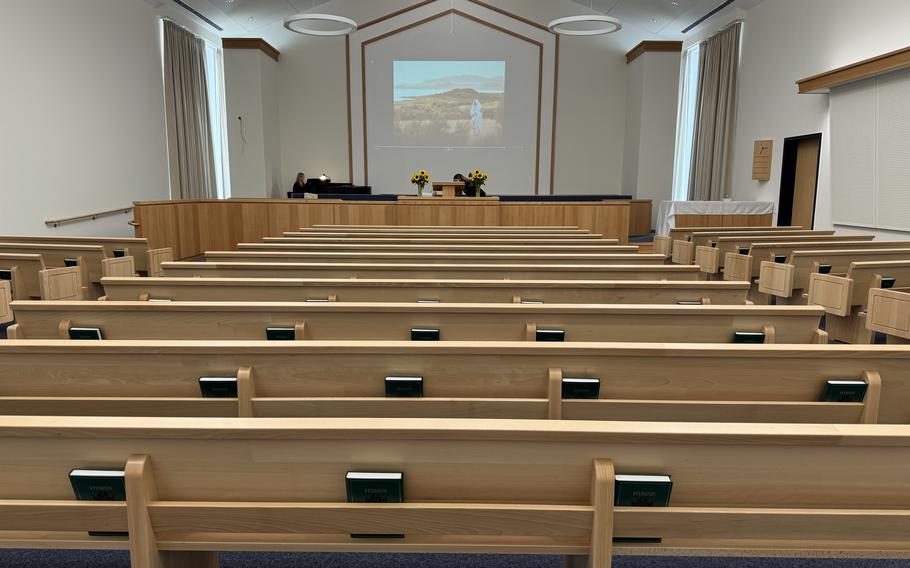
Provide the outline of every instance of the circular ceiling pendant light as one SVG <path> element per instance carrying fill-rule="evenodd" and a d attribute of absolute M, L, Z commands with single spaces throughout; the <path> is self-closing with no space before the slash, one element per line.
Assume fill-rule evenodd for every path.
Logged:
<path fill-rule="evenodd" d="M 622 24 L 620 20 L 614 17 L 604 15 L 590 14 L 592 15 L 571 16 L 555 19 L 548 24 L 548 30 L 556 34 L 571 36 L 589 36 L 604 35 L 614 33 L 622 29 Z M 575 27 L 579 24 L 592 24 L 597 27 Z"/>
<path fill-rule="evenodd" d="M 288 17 L 284 21 L 284 27 L 290 31 L 301 34 L 306 35 L 322 37 L 331 37 L 347 35 L 357 30 L 358 26 L 354 20 L 345 17 L 329 14 L 302 13 Z M 314 23 L 319 23 L 322 22 L 336 23 L 342 26 L 337 29 L 318 29 L 314 27 L 309 27 Z"/>

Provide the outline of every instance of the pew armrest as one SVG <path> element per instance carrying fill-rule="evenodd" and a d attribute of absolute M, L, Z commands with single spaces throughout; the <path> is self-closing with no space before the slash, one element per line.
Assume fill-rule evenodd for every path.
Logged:
<path fill-rule="evenodd" d="M 759 292 L 769 294 L 774 296 L 788 298 L 792 296 L 793 290 L 795 267 L 790 264 L 785 264 L 768 261 L 762 261 L 760 266 L 759 285 Z"/>
<path fill-rule="evenodd" d="M 874 288 L 869 290 L 868 309 L 866 320 L 867 329 L 895 337 L 910 339 L 910 293 L 898 290 Z"/>
<path fill-rule="evenodd" d="M 809 304 L 822 306 L 827 313 L 843 317 L 849 316 L 851 312 L 854 280 L 850 278 L 818 273 L 812 273 L 810 277 L 808 300 Z"/>
<path fill-rule="evenodd" d="M 720 253 L 717 248 L 708 246 L 697 246 L 695 254 L 695 264 L 699 265 L 701 272 L 712 274 L 717 274 L 720 268 L 719 264 L 720 258 Z"/>
<path fill-rule="evenodd" d="M 742 281 L 751 282 L 753 256 L 743 255 L 735 253 L 726 253 L 724 264 L 724 280 L 729 281 Z"/>

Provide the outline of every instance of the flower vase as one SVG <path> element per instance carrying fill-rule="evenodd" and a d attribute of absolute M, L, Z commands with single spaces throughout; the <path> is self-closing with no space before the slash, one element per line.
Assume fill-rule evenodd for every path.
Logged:
<path fill-rule="evenodd" d="M 417 186 L 418 190 L 418 197 L 424 197 L 424 184 L 423 186 L 422 184 Z"/>

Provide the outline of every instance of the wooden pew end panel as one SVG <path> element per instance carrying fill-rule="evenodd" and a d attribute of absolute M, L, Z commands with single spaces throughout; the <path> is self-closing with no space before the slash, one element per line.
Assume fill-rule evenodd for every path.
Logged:
<path fill-rule="evenodd" d="M 866 326 L 868 330 L 903 339 L 910 339 L 910 293 L 901 290 L 872 288 L 869 292 Z"/>
<path fill-rule="evenodd" d="M 808 294 L 808 304 L 822 306 L 828 314 L 844 317 L 850 316 L 854 283 L 853 279 L 829 274 L 814 273 L 810 274 L 810 282 Z"/>
<path fill-rule="evenodd" d="M 667 236 L 654 236 L 653 252 L 656 253 L 661 254 L 666 258 L 670 258 L 672 255 L 672 239 Z"/>
<path fill-rule="evenodd" d="M 751 282 L 753 258 L 748 255 L 744 255 L 733 253 L 726 253 L 724 263 L 723 279 L 726 281 L 742 281 Z"/>
<path fill-rule="evenodd" d="M 47 269 L 39 272 L 41 294 L 42 300 L 63 300 L 80 301 L 85 298 L 86 289 L 83 284 L 82 271 L 80 266 Z"/>
<path fill-rule="evenodd" d="M 762 261 L 760 266 L 759 287 L 759 292 L 783 298 L 790 298 L 793 294 L 793 286 L 795 269 L 793 265 L 778 263 L 767 261 Z"/>
<path fill-rule="evenodd" d="M 696 246 L 695 260 L 695 264 L 700 267 L 701 272 L 709 274 L 717 274 L 720 269 L 720 252 L 717 248 L 708 246 Z"/>

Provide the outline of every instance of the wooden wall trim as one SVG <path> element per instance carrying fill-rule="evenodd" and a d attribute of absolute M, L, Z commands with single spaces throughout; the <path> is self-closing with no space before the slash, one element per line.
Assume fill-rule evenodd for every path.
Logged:
<path fill-rule="evenodd" d="M 869 78 L 910 67 L 910 46 L 902 49 L 857 62 L 826 72 L 796 81 L 799 94 L 822 94 L 830 92 L 830 88 L 852 82 Z"/>
<path fill-rule="evenodd" d="M 223 49 L 258 49 L 276 61 L 279 61 L 280 53 L 278 50 L 261 38 L 222 38 L 222 45 Z"/>
<path fill-rule="evenodd" d="M 626 54 L 627 65 L 645 53 L 650 52 L 682 52 L 683 41 L 667 41 L 647 40 L 641 42 Z"/>

